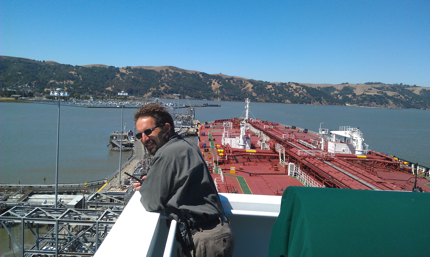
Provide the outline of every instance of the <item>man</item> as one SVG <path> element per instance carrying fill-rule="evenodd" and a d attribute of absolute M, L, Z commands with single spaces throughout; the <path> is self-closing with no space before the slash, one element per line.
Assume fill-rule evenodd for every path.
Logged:
<path fill-rule="evenodd" d="M 141 194 L 141 202 L 147 211 L 157 211 L 178 222 L 177 235 L 176 237 L 180 244 L 178 254 L 182 256 L 232 256 L 235 242 L 229 222 L 225 216 L 217 191 L 206 164 L 196 144 L 185 139 L 175 133 L 173 119 L 165 108 L 157 104 L 148 104 L 138 109 L 134 116 L 137 130 L 136 138 L 140 140 L 144 146 L 153 157 L 152 164 L 147 175 L 141 178 L 145 181 L 141 184 L 137 183 L 132 184 Z"/>

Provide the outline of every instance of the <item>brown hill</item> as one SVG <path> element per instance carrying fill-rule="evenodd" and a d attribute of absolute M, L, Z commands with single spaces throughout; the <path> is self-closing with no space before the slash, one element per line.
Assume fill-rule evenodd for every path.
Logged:
<path fill-rule="evenodd" d="M 61 64 L 51 61 L 38 61 L 22 58 L 0 56 L 0 63 L 1 71 L 0 75 L 1 95 L 20 93 L 24 90 L 30 94 L 45 94 L 45 89 L 50 89 L 58 87 L 66 87 L 70 95 L 77 97 L 84 95 L 88 96 L 108 98 L 115 97 L 117 93 L 123 90 L 136 97 L 186 97 L 198 99 L 233 101 L 243 101 L 245 97 L 257 102 L 266 102 L 321 105 L 347 105 L 392 108 L 430 109 L 430 88 L 419 87 L 400 84 L 389 84 L 368 82 L 361 84 L 317 84 L 290 82 L 268 82 L 221 74 L 209 74 L 193 70 L 182 69 L 174 66 L 139 66 L 118 68 L 101 64 L 93 64 L 81 66 Z"/>

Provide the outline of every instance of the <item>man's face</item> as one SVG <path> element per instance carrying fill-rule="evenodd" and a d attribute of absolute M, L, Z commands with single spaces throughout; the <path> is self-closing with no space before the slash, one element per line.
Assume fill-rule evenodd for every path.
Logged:
<path fill-rule="evenodd" d="M 166 142 L 163 137 L 163 134 L 167 132 L 170 128 L 169 124 L 165 124 L 164 126 L 155 128 L 150 135 L 147 136 L 145 133 L 142 133 L 142 137 L 140 140 L 141 142 L 149 152 L 152 156 L 156 153 L 158 149 L 162 147 Z M 145 131 L 145 130 L 154 128 L 156 125 L 154 118 L 150 117 L 140 117 L 137 121 L 136 123 L 137 133 L 140 133 Z"/>

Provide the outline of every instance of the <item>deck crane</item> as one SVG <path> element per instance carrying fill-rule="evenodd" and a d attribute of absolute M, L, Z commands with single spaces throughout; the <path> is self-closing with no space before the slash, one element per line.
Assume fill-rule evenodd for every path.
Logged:
<path fill-rule="evenodd" d="M 362 155 L 367 153 L 368 151 L 368 145 L 364 143 L 364 140 L 362 132 L 358 128 L 354 128 L 347 126 L 341 126 L 338 131 L 330 131 L 331 136 L 331 140 L 332 142 L 336 142 L 336 135 L 341 136 L 346 138 L 350 138 L 350 142 L 351 142 L 354 148 L 356 156 L 357 155 Z"/>

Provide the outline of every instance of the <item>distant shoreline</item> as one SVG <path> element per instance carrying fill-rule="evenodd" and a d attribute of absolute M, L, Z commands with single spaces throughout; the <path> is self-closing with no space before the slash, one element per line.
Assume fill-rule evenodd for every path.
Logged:
<path fill-rule="evenodd" d="M 0 97 L 0 102 L 9 102 L 24 103 L 31 103 L 35 101 L 33 100 L 22 100 L 20 99 L 16 100 L 15 98 L 9 97 L 10 98 L 4 97 Z"/>
<path fill-rule="evenodd" d="M 349 107 L 372 108 L 384 109 L 397 110 L 419 110 L 430 111 L 430 109 L 403 108 L 392 108 L 386 107 L 370 106 L 348 105 L 329 105 L 317 104 L 319 105 L 311 104 L 306 104 L 284 103 L 277 103 L 257 102 L 253 102 L 256 104 L 278 104 L 299 105 L 322 106 L 332 106 Z M 20 99 L 16 100 L 15 98 L 11 97 L 0 97 L 0 102 L 21 103 L 56 103 L 56 101 L 50 100 L 45 100 L 39 99 L 37 100 L 33 98 L 25 99 Z M 188 99 L 194 101 L 218 102 L 243 102 L 241 101 L 232 101 L 212 100 Z M 134 100 L 133 100 L 129 100 L 129 102 L 139 102 Z M 206 107 L 217 107 L 215 106 L 210 105 Z M 179 100 L 177 99 L 165 99 L 168 100 Z M 100 108 L 98 107 L 86 107 L 89 108 Z M 196 107 L 205 107 L 203 106 L 193 106 Z M 131 107 L 124 107 L 127 108 L 133 108 Z M 183 100 L 188 100 L 186 99 L 180 99 Z M 76 107 L 78 106 L 74 106 L 72 107 Z M 111 107 L 109 108 L 113 108 L 115 107 Z M 104 107 L 99 107 L 102 108 Z M 132 107 L 135 108 L 137 107 Z"/>

